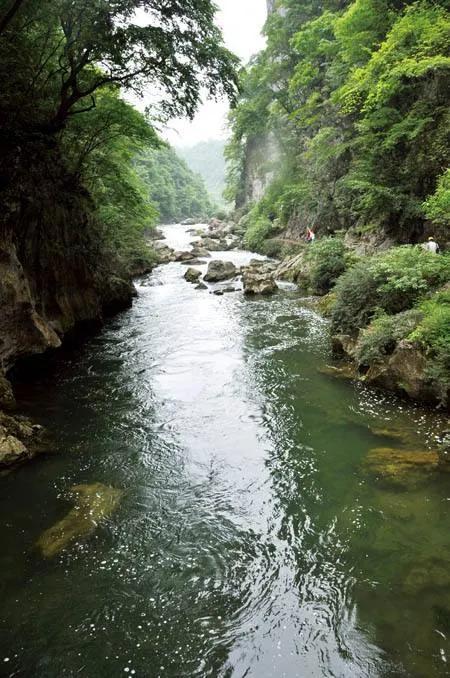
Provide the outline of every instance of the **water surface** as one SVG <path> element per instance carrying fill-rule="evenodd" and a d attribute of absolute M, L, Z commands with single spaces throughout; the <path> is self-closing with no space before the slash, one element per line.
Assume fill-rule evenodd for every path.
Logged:
<path fill-rule="evenodd" d="M 370 428 L 394 427 L 418 432 L 421 444 L 432 447 L 437 420 L 430 414 L 374 392 L 317 372 L 329 360 L 326 322 L 305 306 L 296 292 L 284 291 L 269 299 L 245 299 L 240 292 L 217 297 L 183 281 L 184 265 L 166 264 L 138 283 L 139 295 L 132 309 L 111 320 L 99 336 L 54 357 L 36 377 L 16 384 L 24 410 L 50 428 L 56 452 L 0 480 L 0 675 L 40 678 L 138 676 L 257 678 L 404 676 L 431 678 L 449 675 L 450 593 L 449 478 L 439 476 L 405 490 L 384 485 L 363 469 L 369 449 L 398 443 L 382 440 Z M 102 483 L 124 491 L 119 509 L 90 536 L 52 559 L 44 559 L 34 545 L 43 531 L 62 518 L 72 506 L 66 493 L 72 485 Z M 192 237 L 180 226 L 165 228 L 169 243 L 183 250 Z M 241 265 L 250 259 L 249 253 L 234 252 L 217 255 Z"/>

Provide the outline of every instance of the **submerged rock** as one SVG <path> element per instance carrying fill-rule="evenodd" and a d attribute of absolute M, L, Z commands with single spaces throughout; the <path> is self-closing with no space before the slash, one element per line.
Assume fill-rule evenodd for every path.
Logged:
<path fill-rule="evenodd" d="M 450 572 L 448 568 L 448 562 L 430 561 L 412 568 L 405 578 L 403 586 L 405 593 L 415 595 L 428 589 L 433 590 L 442 588 L 447 590 L 450 586 Z"/>
<path fill-rule="evenodd" d="M 235 277 L 237 273 L 237 270 L 235 266 L 232 262 L 223 261 L 219 260 L 214 260 L 209 263 L 207 272 L 205 276 L 204 275 L 204 280 L 208 282 L 217 282 L 229 279 Z"/>
<path fill-rule="evenodd" d="M 208 289 L 207 285 L 206 285 L 202 282 L 198 282 L 200 283 L 196 285 L 195 289 L 199 290 L 203 290 Z"/>
<path fill-rule="evenodd" d="M 346 362 L 341 364 L 337 366 L 332 365 L 328 365 L 318 368 L 318 372 L 327 376 L 331 376 L 337 378 L 353 380 L 358 378 L 358 373 L 356 367 L 353 363 Z"/>
<path fill-rule="evenodd" d="M 373 448 L 369 453 L 364 464 L 366 471 L 378 477 L 389 484 L 401 487 L 413 487 L 418 484 L 428 481 L 430 475 L 438 470 L 439 461 L 438 452 L 427 450 L 412 450 L 398 449 L 387 447 Z"/>
<path fill-rule="evenodd" d="M 242 276 L 244 293 L 248 295 L 270 295 L 277 291 L 278 288 L 274 277 L 275 267 L 272 262 L 261 261 L 255 259 L 250 262 L 249 266 L 242 268 Z"/>
<path fill-rule="evenodd" d="M 189 267 L 186 271 L 184 275 L 184 278 L 187 282 L 192 283 L 196 283 L 200 277 L 201 275 L 201 271 L 197 269 Z"/>
<path fill-rule="evenodd" d="M 99 523 L 109 517 L 116 510 L 124 491 L 99 483 L 87 485 L 79 485 L 71 487 L 70 494 L 75 498 L 75 505 L 64 518 L 43 533 L 39 538 L 36 544 L 42 555 L 47 558 L 54 557 L 75 541 L 86 538 L 95 531 Z"/>

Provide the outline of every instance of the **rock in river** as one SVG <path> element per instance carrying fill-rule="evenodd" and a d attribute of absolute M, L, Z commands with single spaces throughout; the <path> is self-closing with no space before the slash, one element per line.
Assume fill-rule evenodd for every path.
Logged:
<path fill-rule="evenodd" d="M 209 252 L 206 248 L 198 246 L 194 246 L 192 249 L 191 253 L 193 257 L 198 258 L 207 258 L 211 256 Z"/>
<path fill-rule="evenodd" d="M 194 257 L 191 251 L 175 251 L 173 255 L 175 261 L 180 262 L 192 260 Z"/>
<path fill-rule="evenodd" d="M 76 540 L 85 538 L 94 532 L 100 522 L 110 516 L 117 507 L 124 491 L 98 483 L 94 484 L 72 486 L 70 493 L 75 498 L 75 505 L 66 516 L 42 534 L 37 541 L 37 546 L 44 557 L 50 558 L 55 556 Z"/>
<path fill-rule="evenodd" d="M 187 282 L 194 283 L 198 282 L 199 277 L 201 276 L 201 272 L 197 269 L 190 267 L 185 271 L 184 277 Z"/>
<path fill-rule="evenodd" d="M 204 280 L 208 282 L 217 282 L 225 280 L 232 278 L 236 276 L 237 272 L 235 265 L 231 262 L 226 262 L 218 260 L 214 260 L 209 263 L 207 272 L 205 276 L 204 275 Z"/>
<path fill-rule="evenodd" d="M 44 430 L 41 426 L 35 425 L 30 421 L 22 417 L 13 417 L 0 412 L 0 470 L 5 469 L 7 470 L 33 458 L 42 450 L 40 446 Z"/>
<path fill-rule="evenodd" d="M 244 268 L 242 275 L 244 293 L 248 295 L 269 295 L 274 293 L 278 288 L 274 278 L 274 273 L 273 266 L 270 262 L 266 262 L 257 260 L 252 260 L 249 266 Z"/>

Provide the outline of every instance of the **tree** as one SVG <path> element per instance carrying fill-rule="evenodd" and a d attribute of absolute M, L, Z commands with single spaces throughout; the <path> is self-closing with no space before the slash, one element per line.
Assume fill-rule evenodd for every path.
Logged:
<path fill-rule="evenodd" d="M 221 34 L 214 22 L 215 7 L 210 0 L 190 0 L 182 4 L 177 0 L 167 0 L 163 3 L 153 0 L 46 0 L 39 2 L 32 1 L 16 4 L 3 15 L 4 34 L 0 48 L 2 72 L 10 86 L 27 92 L 27 99 L 33 103 L 36 130 L 52 134 L 61 130 L 72 116 L 95 108 L 97 92 L 107 85 L 116 84 L 141 94 L 146 86 L 150 86 L 164 116 L 194 115 L 204 88 L 212 97 L 225 92 L 232 100 L 236 92 L 235 67 L 238 61 L 223 45 Z M 26 106 L 28 129 L 32 106 Z"/>

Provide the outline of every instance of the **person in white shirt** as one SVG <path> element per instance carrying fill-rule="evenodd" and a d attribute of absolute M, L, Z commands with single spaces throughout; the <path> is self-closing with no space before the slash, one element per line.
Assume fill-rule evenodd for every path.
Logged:
<path fill-rule="evenodd" d="M 423 244 L 423 248 L 428 251 L 437 254 L 439 251 L 439 246 L 437 242 L 435 241 L 434 237 L 429 237 L 427 242 Z"/>

